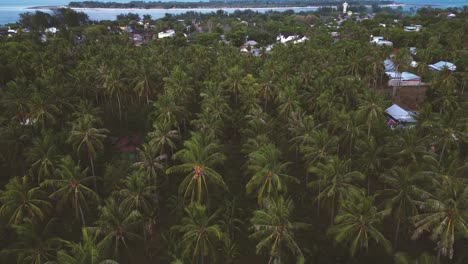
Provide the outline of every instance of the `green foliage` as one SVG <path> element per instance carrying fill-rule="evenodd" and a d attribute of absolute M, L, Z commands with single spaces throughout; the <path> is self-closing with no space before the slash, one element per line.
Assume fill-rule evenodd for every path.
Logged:
<path fill-rule="evenodd" d="M 68 9 L 59 9 L 50 13 L 23 14 L 18 24 L 10 26 L 19 33 L 7 38 L 6 27 L 0 30 L 0 65 L 0 263 L 230 263 L 434 263 L 465 263 L 468 231 L 467 182 L 468 110 L 466 91 L 468 58 L 466 54 L 467 10 L 458 8 L 447 10 L 422 8 L 417 12 L 373 6 L 380 12 L 366 20 L 361 5 L 351 4 L 359 12 L 347 19 L 339 11 L 324 7 L 314 13 L 236 11 L 169 15 L 157 20 L 143 15 L 143 26 L 136 14 L 121 15 L 118 21 L 89 22 L 86 16 Z M 423 82 L 419 87 L 400 86 L 397 95 L 391 98 L 382 61 L 390 57 L 399 71 L 407 71 L 421 75 Z M 388 128 L 386 110 L 393 102 L 416 113 L 416 125 Z M 432 72 L 427 66 L 440 60 L 456 63 L 456 71 Z M 274 43 L 280 33 L 308 37 L 304 43 Z M 370 34 L 383 36 L 394 43 L 393 48 L 369 44 Z M 255 54 L 239 51 L 246 40 L 256 40 L 259 44 Z M 174 28 L 177 33 L 175 38 L 158 39 L 152 34 Z M 403 25 L 422 24 L 421 32 L 404 32 Z M 41 38 L 44 28 L 59 26 L 60 32 Z M 228 5 L 266 5 L 266 2 L 233 2 Z M 120 30 L 124 26 L 132 26 L 132 33 Z M 417 54 L 410 54 L 409 46 L 417 47 Z M 418 61 L 418 68 L 410 67 L 413 60 Z M 153 5 L 178 5 L 170 2 Z M 142 43 L 133 40 L 142 35 Z M 450 11 L 456 18 L 446 18 Z M 205 2 L 209 6 L 221 2 Z"/>

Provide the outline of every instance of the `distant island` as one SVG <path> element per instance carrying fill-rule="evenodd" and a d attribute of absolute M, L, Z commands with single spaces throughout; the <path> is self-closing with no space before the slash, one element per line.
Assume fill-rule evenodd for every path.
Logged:
<path fill-rule="evenodd" d="M 312 1 L 296 0 L 292 1 L 284 0 L 272 0 L 267 1 L 261 0 L 260 1 L 254 0 L 247 0 L 245 1 L 220 1 L 198 2 L 159 2 L 153 1 L 149 2 L 141 1 L 132 1 L 127 3 L 107 2 L 90 1 L 78 2 L 70 2 L 68 7 L 73 8 L 108 8 L 131 9 L 154 9 L 158 8 L 162 9 L 181 8 L 255 8 L 292 7 L 321 6 L 339 5 L 344 1 L 338 0 L 318 0 Z M 355 5 L 390 4 L 394 1 L 375 1 L 349 1 L 349 5 Z"/>

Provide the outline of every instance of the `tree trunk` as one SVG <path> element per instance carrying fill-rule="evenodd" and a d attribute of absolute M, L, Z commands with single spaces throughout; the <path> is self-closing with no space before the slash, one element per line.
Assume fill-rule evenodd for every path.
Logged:
<path fill-rule="evenodd" d="M 85 220 L 83 212 L 81 205 L 78 206 L 82 222 L 83 227 L 87 227 L 86 226 Z"/>
<path fill-rule="evenodd" d="M 446 142 L 445 142 L 442 149 L 439 160 L 439 164 L 441 162 L 446 148 Z"/>
<path fill-rule="evenodd" d="M 320 212 L 320 197 L 319 197 L 318 196 L 317 203 L 317 215 L 319 218 Z M 317 189 L 319 189 L 318 194 L 320 196 L 320 191 L 321 191 L 320 184 L 320 180 L 318 184 L 319 188 Z"/>
<path fill-rule="evenodd" d="M 396 251 L 398 243 L 399 234 L 400 228 L 401 220 L 399 217 L 398 220 L 395 234 L 393 247 L 394 251 Z"/>
<path fill-rule="evenodd" d="M 367 194 L 369 197 L 370 191 L 370 175 L 367 175 Z"/>
<path fill-rule="evenodd" d="M 92 173 L 94 180 L 94 189 L 97 193 L 97 180 L 95 174 L 94 163 L 92 158 L 91 155 L 88 155 L 90 160 L 91 167 Z"/>
<path fill-rule="evenodd" d="M 120 98 L 119 94 L 117 93 L 118 108 L 119 112 L 119 120 L 122 121 L 121 105 Z"/>
<path fill-rule="evenodd" d="M 441 249 L 438 244 L 437 256 L 436 260 L 436 264 L 440 264 L 441 250 Z"/>

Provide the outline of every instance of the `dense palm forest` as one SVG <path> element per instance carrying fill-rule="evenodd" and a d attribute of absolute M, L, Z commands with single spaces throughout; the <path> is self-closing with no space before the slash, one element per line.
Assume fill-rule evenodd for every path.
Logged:
<path fill-rule="evenodd" d="M 334 21 L 332 13 L 311 14 L 238 12 L 234 14 L 191 15 L 185 21 L 169 16 L 157 21 L 145 18 L 158 32 L 168 28 L 202 27 L 204 32 L 187 30 L 187 38 L 178 33 L 174 38 L 156 39 L 138 47 L 119 27 L 136 21 L 62 24 L 58 33 L 41 40 L 41 27 L 12 37 L 0 36 L 0 238 L 0 263 L 81 263 L 468 263 L 468 209 L 467 154 L 468 110 L 465 90 L 468 66 L 468 12 L 459 9 L 456 18 L 447 19 L 445 10 L 422 9 L 416 16 L 406 17 L 397 12 L 382 13 L 361 22 L 346 20 L 338 28 L 325 26 Z M 402 69 L 408 66 L 405 57 L 408 47 L 417 46 L 418 71 L 426 84 L 424 100 L 419 100 L 414 109 L 418 112 L 416 126 L 392 130 L 387 126 L 385 111 L 395 99 L 388 90 L 382 61 L 390 55 L 392 48 L 369 44 L 370 34 L 380 34 L 393 41 L 397 52 L 394 63 Z M 254 38 L 261 43 L 273 42 L 282 30 L 293 30 L 308 37 L 308 41 L 296 44 L 277 44 L 257 57 L 238 50 L 234 38 Z M 430 72 L 426 65 L 440 60 L 452 61 L 458 66 L 456 71 Z M 422 24 L 423 32 L 403 32 L 404 23 Z M 230 43 L 218 41 L 223 30 Z M 379 27 L 379 23 L 396 23 L 394 27 Z M 339 38 L 330 37 L 330 31 L 338 31 Z M 29 25 L 38 21 L 30 16 Z"/>

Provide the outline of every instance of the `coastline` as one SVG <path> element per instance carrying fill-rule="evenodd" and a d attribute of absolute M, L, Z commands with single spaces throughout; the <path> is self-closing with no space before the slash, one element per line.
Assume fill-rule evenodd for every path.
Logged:
<path fill-rule="evenodd" d="M 85 8 L 62 6 L 35 6 L 33 7 L 28 7 L 25 9 L 36 10 L 52 9 L 65 8 L 69 8 L 73 10 L 80 11 L 92 11 L 90 10 L 99 11 L 107 11 L 105 10 L 114 11 L 126 10 L 139 11 L 153 11 L 176 10 L 202 10 L 200 11 L 207 10 L 239 10 L 243 9 L 262 10 L 288 9 L 317 9 L 323 6 L 287 6 L 281 7 L 283 6 L 261 7 L 221 7 L 199 7 L 189 8 L 191 7 L 183 8 L 176 7 L 170 8 L 91 8 L 87 7 Z"/>

